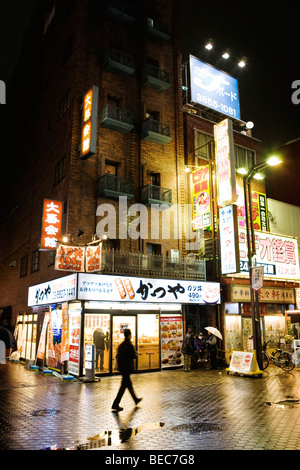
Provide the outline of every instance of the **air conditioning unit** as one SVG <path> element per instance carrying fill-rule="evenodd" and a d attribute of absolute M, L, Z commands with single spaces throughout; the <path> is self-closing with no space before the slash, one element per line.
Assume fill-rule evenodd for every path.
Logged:
<path fill-rule="evenodd" d="M 168 256 L 171 262 L 174 263 L 179 263 L 179 258 L 180 258 L 179 254 L 179 250 L 171 249 L 168 252 Z"/>

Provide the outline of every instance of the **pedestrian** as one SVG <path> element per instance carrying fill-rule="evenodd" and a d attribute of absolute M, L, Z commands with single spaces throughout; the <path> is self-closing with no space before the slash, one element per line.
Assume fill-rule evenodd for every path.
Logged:
<path fill-rule="evenodd" d="M 191 328 L 188 328 L 182 344 L 182 352 L 184 355 L 184 371 L 190 371 L 191 369 L 191 364 L 192 358 L 194 354 L 194 348 L 193 346 L 194 336 L 192 331 Z"/>
<path fill-rule="evenodd" d="M 122 381 L 117 395 L 112 405 L 112 411 L 118 412 L 123 410 L 123 408 L 119 406 L 121 400 L 127 387 L 136 405 L 143 399 L 141 398 L 137 398 L 134 391 L 130 377 L 130 375 L 134 370 L 134 361 L 136 358 L 136 353 L 133 345 L 131 342 L 131 329 L 124 329 L 124 341 L 119 345 L 117 353 L 117 357 L 118 369 L 122 375 Z"/>
<path fill-rule="evenodd" d="M 213 369 L 217 369 L 217 339 L 215 335 L 213 335 L 209 330 L 208 333 L 208 337 L 207 341 L 210 359 L 211 367 Z"/>
<path fill-rule="evenodd" d="M 98 328 L 94 330 L 93 335 L 93 341 L 95 345 L 96 349 L 96 369 L 98 369 L 98 359 L 100 356 L 100 369 L 101 371 L 105 368 L 103 367 L 104 363 L 104 359 L 105 339 L 105 335 L 102 329 Z"/>
<path fill-rule="evenodd" d="M 198 362 L 201 362 L 206 360 L 204 356 L 207 349 L 207 344 L 204 338 L 202 333 L 199 333 L 195 338 L 194 343 L 194 347 L 196 351 L 198 359 L 197 363 Z"/>

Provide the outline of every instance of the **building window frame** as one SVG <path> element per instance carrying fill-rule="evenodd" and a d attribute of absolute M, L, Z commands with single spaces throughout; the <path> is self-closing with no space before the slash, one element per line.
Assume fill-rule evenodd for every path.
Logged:
<path fill-rule="evenodd" d="M 37 249 L 32 251 L 31 262 L 31 273 L 33 273 L 39 271 L 40 265 L 40 251 Z"/>
<path fill-rule="evenodd" d="M 20 277 L 24 277 L 27 276 L 28 270 L 28 254 L 27 254 L 21 258 L 20 267 Z"/>

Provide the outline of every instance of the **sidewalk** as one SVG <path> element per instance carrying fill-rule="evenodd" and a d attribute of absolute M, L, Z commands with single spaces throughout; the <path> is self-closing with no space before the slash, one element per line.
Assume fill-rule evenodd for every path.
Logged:
<path fill-rule="evenodd" d="M 113 450 L 260 450 L 300 450 L 300 369 L 295 369 L 289 374 L 271 365 L 261 378 L 227 375 L 226 370 L 199 370 L 190 372 L 172 370 L 131 375 L 136 394 L 144 399 L 136 408 L 127 390 L 120 405 L 125 409 L 118 414 L 111 413 L 111 406 L 120 384 L 121 376 L 103 377 L 100 382 L 84 383 L 78 380 L 71 382 L 63 382 L 56 376 L 45 377 L 39 372 L 29 371 L 19 364 L 8 363 L 0 366 L 0 450 L 10 449 L 21 450 L 39 450 L 51 446 L 58 448 L 84 450 L 90 449 Z"/>

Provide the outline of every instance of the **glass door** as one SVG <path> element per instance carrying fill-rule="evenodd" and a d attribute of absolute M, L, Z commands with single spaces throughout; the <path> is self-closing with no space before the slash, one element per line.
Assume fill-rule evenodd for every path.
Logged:
<path fill-rule="evenodd" d="M 138 359 L 138 370 L 156 369 L 160 368 L 159 345 L 159 314 L 138 314 Z"/>
<path fill-rule="evenodd" d="M 136 349 L 136 316 L 113 315 L 112 322 L 112 372 L 118 372 L 117 366 L 115 363 L 115 359 L 117 352 L 118 346 L 122 343 L 124 339 L 124 335 L 123 333 L 125 329 L 130 329 L 132 334 L 131 341 Z"/>

